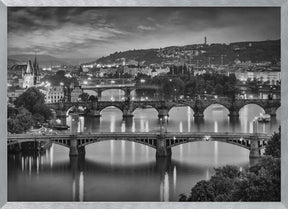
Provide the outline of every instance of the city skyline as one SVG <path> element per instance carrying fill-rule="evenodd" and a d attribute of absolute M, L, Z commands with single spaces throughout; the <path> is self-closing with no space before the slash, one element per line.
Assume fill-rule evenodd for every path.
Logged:
<path fill-rule="evenodd" d="M 205 35 L 209 43 L 227 43 L 245 41 L 256 41 L 280 39 L 280 8 L 244 8 L 94 8 L 90 8 L 8 8 L 8 54 L 28 54 L 34 53 L 50 55 L 61 58 L 96 58 L 107 55 L 114 52 L 135 49 L 157 48 L 176 45 L 199 44 L 204 42 Z"/>

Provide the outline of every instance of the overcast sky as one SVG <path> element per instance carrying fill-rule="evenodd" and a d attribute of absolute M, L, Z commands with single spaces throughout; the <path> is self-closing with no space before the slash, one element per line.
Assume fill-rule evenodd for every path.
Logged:
<path fill-rule="evenodd" d="M 46 54 L 58 57 L 67 58 L 85 58 L 105 56 L 116 51 L 122 51 L 132 49 L 156 48 L 174 45 L 184 45 L 204 42 L 204 36 L 207 36 L 208 43 L 229 43 L 239 41 L 251 41 L 280 39 L 280 8 L 92 8 L 55 8 L 51 7 L 37 8 L 16 8 L 8 7 L 8 54 L 20 54 L 33 53 L 36 49 L 38 54 Z"/>

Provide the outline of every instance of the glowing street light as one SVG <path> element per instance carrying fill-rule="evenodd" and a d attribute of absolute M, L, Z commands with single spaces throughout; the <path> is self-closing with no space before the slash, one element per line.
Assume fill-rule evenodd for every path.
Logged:
<path fill-rule="evenodd" d="M 140 81 L 142 84 L 145 83 L 145 79 L 141 79 Z"/>
<path fill-rule="evenodd" d="M 65 84 L 62 82 L 60 82 L 60 86 L 63 86 Z"/>

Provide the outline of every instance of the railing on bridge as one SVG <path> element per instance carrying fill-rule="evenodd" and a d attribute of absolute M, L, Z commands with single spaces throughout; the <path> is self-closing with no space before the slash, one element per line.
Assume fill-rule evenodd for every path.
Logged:
<path fill-rule="evenodd" d="M 83 87 L 81 88 L 85 90 L 86 89 L 90 89 L 105 88 L 103 89 L 108 88 L 116 88 L 131 87 L 135 87 L 136 83 L 132 83 L 130 84 L 105 84 L 89 85 L 84 85 L 80 86 Z"/>
<path fill-rule="evenodd" d="M 250 150 L 250 157 L 260 157 L 261 153 L 271 136 L 266 134 L 231 133 L 229 132 L 220 133 L 208 132 L 189 133 L 169 132 L 152 133 L 142 132 L 135 133 L 135 132 L 128 133 L 118 132 L 101 132 L 99 133 L 79 134 L 77 133 L 69 135 L 65 134 L 52 134 L 42 135 L 20 134 L 12 134 L 8 135 L 8 145 L 13 145 L 13 144 L 31 141 L 48 141 L 68 147 L 70 150 L 70 156 L 76 156 L 85 153 L 85 146 L 92 143 L 110 140 L 123 140 L 135 142 L 149 146 L 156 149 L 156 157 L 171 157 L 171 148 L 186 143 L 200 141 L 217 141 L 236 145 Z"/>

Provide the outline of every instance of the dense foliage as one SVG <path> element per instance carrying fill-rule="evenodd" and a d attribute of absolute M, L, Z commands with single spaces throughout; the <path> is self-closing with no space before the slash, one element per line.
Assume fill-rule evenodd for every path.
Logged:
<path fill-rule="evenodd" d="M 185 84 L 185 94 L 190 96 L 194 96 L 197 94 L 214 94 L 219 96 L 223 96 L 234 97 L 234 96 L 237 92 L 237 90 L 235 86 L 237 80 L 234 74 L 231 74 L 228 76 L 215 73 L 211 74 L 212 73 L 207 73 L 200 75 L 196 76 L 192 76 Z"/>
<path fill-rule="evenodd" d="M 280 158 L 281 156 L 281 126 L 279 129 L 279 132 L 275 132 L 272 137 L 270 141 L 269 140 L 266 146 L 265 153 L 265 155 L 270 155 L 276 158 Z"/>
<path fill-rule="evenodd" d="M 156 85 L 160 86 L 160 93 L 166 98 L 175 98 L 175 97 L 179 98 L 180 95 L 188 96 L 192 98 L 198 95 L 205 95 L 203 94 L 212 95 L 224 96 L 234 98 L 237 93 L 236 84 L 237 80 L 234 73 L 228 76 L 216 73 L 205 73 L 205 74 L 193 76 L 193 75 L 186 76 L 172 77 L 163 77 L 159 76 L 151 78 L 149 76 L 142 74 L 138 74 L 135 79 L 136 83 L 140 85 L 140 80 L 145 78 L 145 84 L 149 84 Z"/>
<path fill-rule="evenodd" d="M 222 168 L 216 169 L 216 174 L 210 178 L 209 182 L 204 180 L 199 182 L 192 188 L 189 196 L 182 194 L 179 197 L 179 201 L 280 201 L 280 190 L 281 186 L 280 179 L 280 160 L 272 157 L 268 156 L 260 160 L 260 162 L 255 166 L 250 168 L 249 170 L 240 172 L 239 168 L 232 166 L 226 166 Z"/>
<path fill-rule="evenodd" d="M 15 109 L 17 108 L 8 107 L 8 120 L 7 118 L 8 132 L 11 133 L 15 133 L 17 134 L 25 132 L 31 128 L 33 122 L 31 113 L 26 109 L 22 107 L 22 108 Z"/>
<path fill-rule="evenodd" d="M 138 50 L 132 50 L 121 52 L 116 52 L 108 56 L 99 58 L 97 61 L 99 63 L 107 64 L 115 62 L 119 62 L 124 58 L 127 60 L 135 60 L 139 62 L 144 61 L 146 61 L 145 65 L 146 64 L 157 63 L 161 63 L 162 59 L 161 58 L 157 56 L 157 49 L 140 49 Z"/>
<path fill-rule="evenodd" d="M 47 120 L 51 117 L 52 114 L 50 109 L 46 106 L 45 101 L 45 95 L 38 90 L 37 88 L 33 87 L 32 87 L 28 89 L 16 99 L 14 103 L 17 108 L 19 107 L 23 107 L 27 109 L 32 115 L 36 115 L 36 117 L 39 117 L 39 115 L 42 115 L 46 121 Z"/>
<path fill-rule="evenodd" d="M 32 87 L 28 89 L 16 99 L 14 103 L 15 107 L 8 106 L 8 132 L 13 133 L 22 133 L 28 130 L 33 126 L 39 126 L 50 119 L 52 115 L 51 111 L 45 104 L 45 98 L 44 94 L 40 92 L 36 87 Z"/>

